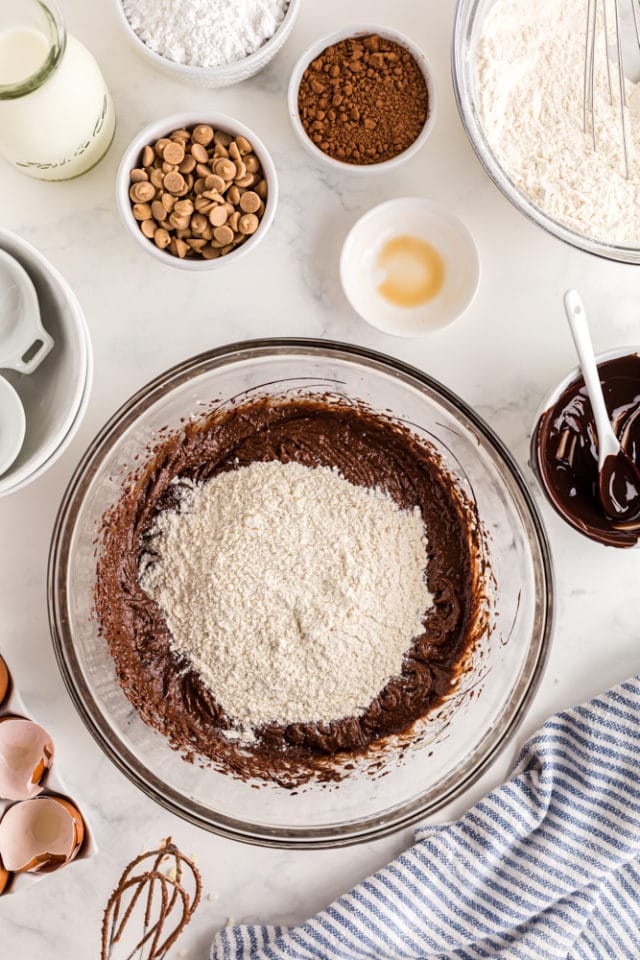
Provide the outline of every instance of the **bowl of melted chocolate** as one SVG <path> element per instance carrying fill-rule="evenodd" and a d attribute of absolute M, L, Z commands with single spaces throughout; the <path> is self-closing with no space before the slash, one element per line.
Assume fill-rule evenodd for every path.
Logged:
<path fill-rule="evenodd" d="M 550 503 L 559 515 L 576 530 L 591 539 L 604 545 L 618 547 L 636 547 L 640 542 L 640 516 L 630 516 L 623 523 L 607 515 L 601 503 L 598 485 L 598 452 L 597 435 L 590 400 L 581 374 L 575 369 L 565 378 L 544 403 L 542 412 L 536 422 L 531 442 L 531 464 Z M 602 354 L 597 359 L 606 405 L 614 430 L 624 451 L 633 463 L 640 466 L 640 354 L 632 348 L 626 347 Z"/>
<path fill-rule="evenodd" d="M 309 340 L 264 340 L 230 345 L 186 361 L 151 382 L 116 412 L 90 446 L 67 488 L 52 540 L 49 573 L 50 616 L 55 647 L 68 689 L 85 723 L 102 748 L 140 789 L 174 812 L 209 830 L 256 843 L 310 847 L 343 844 L 378 837 L 438 809 L 474 781 L 513 734 L 540 677 L 549 641 L 552 589 L 547 545 L 540 520 L 516 464 L 486 424 L 456 396 L 426 374 L 382 355 L 342 344 Z"/>

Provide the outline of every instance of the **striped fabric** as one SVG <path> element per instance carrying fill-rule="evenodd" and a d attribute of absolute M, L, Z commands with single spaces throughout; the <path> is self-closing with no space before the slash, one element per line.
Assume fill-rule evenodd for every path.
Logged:
<path fill-rule="evenodd" d="M 525 745 L 510 779 L 454 823 L 418 828 L 415 847 L 352 890 L 309 921 L 297 927 L 255 926 L 226 927 L 216 935 L 210 960 L 320 960 L 370 960 L 433 960 L 477 958 L 603 960 L 640 960 L 640 678 L 636 678 L 583 705 L 556 715 Z"/>

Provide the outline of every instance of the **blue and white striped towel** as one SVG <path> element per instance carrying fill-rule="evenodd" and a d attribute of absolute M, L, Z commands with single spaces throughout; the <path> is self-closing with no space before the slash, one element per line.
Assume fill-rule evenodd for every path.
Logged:
<path fill-rule="evenodd" d="M 304 924 L 296 927 L 254 926 L 227 927 L 216 935 L 210 960 L 404 960 L 465 960 L 473 958 L 599 960 L 639 960 L 640 952 L 640 676 L 583 705 L 554 716 L 524 747 L 510 779 L 453 823 L 417 829 L 417 845 Z"/>

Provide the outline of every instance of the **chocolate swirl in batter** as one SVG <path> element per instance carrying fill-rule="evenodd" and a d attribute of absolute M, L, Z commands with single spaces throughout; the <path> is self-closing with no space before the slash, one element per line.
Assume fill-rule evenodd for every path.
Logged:
<path fill-rule="evenodd" d="M 191 425 L 164 441 L 104 521 L 103 546 L 97 569 L 96 614 L 112 653 L 121 687 L 144 720 L 167 736 L 172 745 L 188 757 L 209 760 L 222 769 L 242 777 L 258 776 L 292 787 L 311 778 L 336 779 L 344 775 L 352 755 L 393 733 L 407 730 L 449 692 L 457 667 L 472 638 L 480 617 L 479 532 L 474 511 L 442 465 L 436 452 L 404 427 L 360 407 L 332 400 L 258 400 L 213 414 L 201 423 Z M 275 460 L 336 467 L 350 483 L 384 489 L 401 507 L 420 506 L 428 534 L 427 581 L 435 603 L 425 616 L 424 630 L 407 653 L 401 675 L 390 680 L 361 716 L 343 718 L 327 724 L 268 725 L 259 730 L 256 743 L 235 743 L 230 733 L 231 721 L 196 673 L 170 649 L 170 637 L 163 613 L 138 584 L 138 559 L 148 547 L 144 536 L 159 511 L 175 508 L 175 477 L 198 482 L 254 462 Z"/>

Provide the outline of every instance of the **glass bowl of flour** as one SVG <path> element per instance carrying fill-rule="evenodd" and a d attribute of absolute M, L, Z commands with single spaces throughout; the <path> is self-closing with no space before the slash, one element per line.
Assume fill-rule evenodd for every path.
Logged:
<path fill-rule="evenodd" d="M 50 620 L 57 656 L 68 690 L 85 724 L 106 754 L 145 793 L 176 814 L 208 830 L 251 843 L 305 848 L 342 845 L 377 838 L 435 812 L 475 781 L 514 734 L 533 695 L 544 666 L 551 628 L 552 580 L 548 548 L 540 518 L 517 466 L 498 438 L 473 410 L 433 378 L 400 362 L 362 348 L 325 341 L 289 339 L 249 341 L 212 350 L 174 367 L 140 390 L 108 422 L 90 446 L 76 470 L 62 502 L 51 545 L 49 569 Z M 389 419 L 431 450 L 475 517 L 478 568 L 482 579 L 483 613 L 471 647 L 464 651 L 455 679 L 441 701 L 406 730 L 382 738 L 365 751 L 349 753 L 338 780 L 318 775 L 295 787 L 236 768 L 230 771 L 175 749 L 150 720 L 143 703 L 134 708 L 118 683 L 121 676 L 95 615 L 105 516 L 113 529 L 114 511 L 126 496 L 146 451 L 157 450 L 176 429 L 187 437 L 208 410 L 232 414 L 227 423 L 246 422 L 246 403 L 259 401 L 262 412 L 285 397 L 287 402 L 326 403 L 330 397 L 344 411 L 365 408 Z M 251 505 L 265 483 L 279 512 L 272 459 L 238 501 Z M 387 594 L 407 588 L 397 571 L 383 567 L 387 588 L 379 591 L 380 613 L 375 625 L 386 624 Z M 319 570 L 331 580 L 340 566 L 340 543 L 334 556 L 323 542 Z M 331 513 L 333 493 L 317 473 L 319 504 L 308 514 Z M 388 506 L 377 498 L 373 525 L 391 533 L 396 520 L 382 515 Z M 226 565 L 226 591 L 244 590 L 244 576 Z M 358 427 L 350 435 L 347 460 L 359 468 Z M 234 685 L 233 696 L 241 696 L 254 680 L 248 668 Z M 368 521 L 359 534 L 365 553 L 378 534 Z M 264 514 L 247 513 L 250 536 L 265 522 Z M 218 509 L 225 511 L 239 491 L 222 491 Z M 304 428 L 295 443 L 304 448 L 314 435 Z M 442 587 L 428 579 L 426 588 L 442 598 Z M 345 493 L 333 474 L 336 501 Z M 282 658 L 283 650 L 276 645 L 267 657 Z M 341 542 L 343 534 L 327 527 L 327 534 Z M 233 485 L 240 473 L 222 473 Z M 308 576 L 308 556 L 299 575 Z M 199 523 L 191 501 L 189 516 Z M 288 505 L 282 516 L 293 522 Z M 373 660 L 363 661 L 363 675 Z"/>
<path fill-rule="evenodd" d="M 172 0 L 171 4 L 159 0 L 114 0 L 118 18 L 128 38 L 140 55 L 150 64 L 174 78 L 205 88 L 215 88 L 234 84 L 247 79 L 265 68 L 282 47 L 290 34 L 300 7 L 300 0 L 220 0 Z"/>
<path fill-rule="evenodd" d="M 585 0 L 539 0 L 459 0 L 456 13 L 452 56 L 455 92 L 461 117 L 469 138 L 487 173 L 509 200 L 532 221 L 560 239 L 587 252 L 621 262 L 640 263 L 640 84 L 640 55 L 630 42 L 635 27 L 625 3 L 621 3 L 626 72 L 630 75 L 626 85 L 629 174 L 626 178 L 615 61 L 609 64 L 614 90 L 610 101 L 602 15 L 600 7 L 594 65 L 595 151 L 590 120 L 583 130 L 583 97 L 586 13 Z M 611 37 L 615 36 L 613 24 L 608 22 Z"/>

